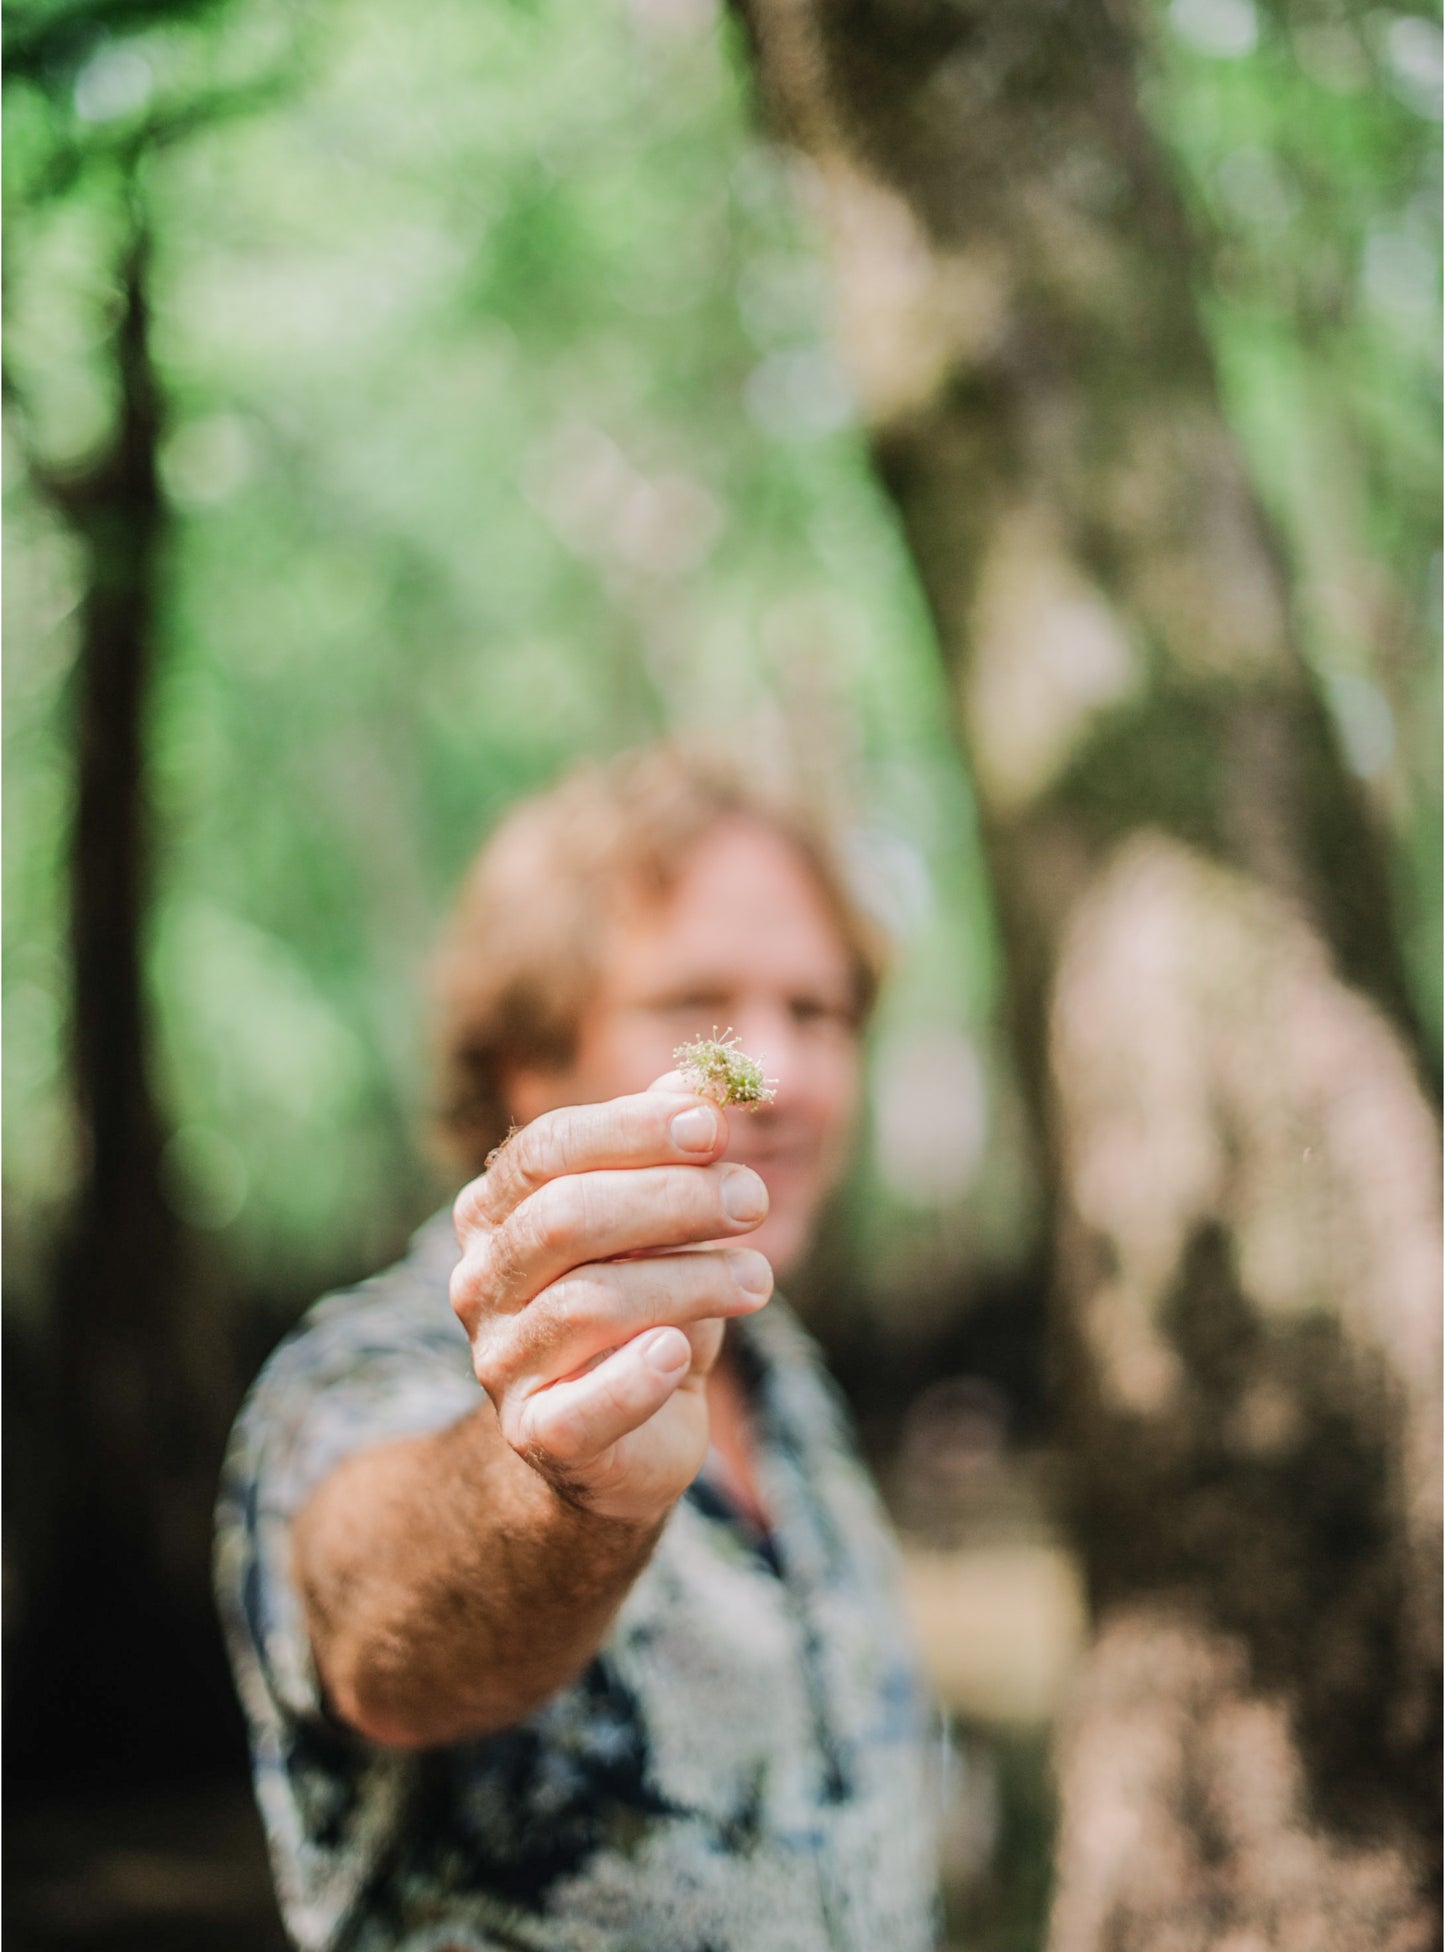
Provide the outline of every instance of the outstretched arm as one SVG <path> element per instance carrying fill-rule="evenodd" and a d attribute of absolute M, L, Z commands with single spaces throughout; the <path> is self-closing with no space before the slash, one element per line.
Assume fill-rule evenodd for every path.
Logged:
<path fill-rule="evenodd" d="M 429 1746 L 510 1726 L 575 1677 L 597 1650 L 675 1501 L 699 1469 L 708 1443 L 706 1384 L 727 1318 L 755 1311 L 771 1293 L 772 1273 L 761 1254 L 718 1245 L 759 1225 L 768 1201 L 761 1179 L 745 1167 L 720 1163 L 727 1141 L 726 1115 L 668 1078 L 647 1094 L 546 1114 L 513 1138 L 486 1174 L 465 1188 L 454 1209 L 462 1257 L 452 1281 L 452 1304 L 468 1333 L 485 1402 L 445 1431 L 382 1445 L 336 1467 L 297 1516 L 293 1531 L 294 1567 L 322 1680 L 334 1709 L 367 1737 L 399 1746 Z"/>

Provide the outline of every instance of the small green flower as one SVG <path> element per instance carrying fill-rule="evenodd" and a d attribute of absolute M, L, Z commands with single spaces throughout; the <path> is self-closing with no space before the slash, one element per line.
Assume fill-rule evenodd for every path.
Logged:
<path fill-rule="evenodd" d="M 715 1026 L 711 1038 L 699 1038 L 677 1047 L 673 1061 L 695 1091 L 721 1105 L 737 1104 L 752 1108 L 771 1102 L 775 1096 L 775 1081 L 766 1079 L 761 1063 L 739 1049 L 739 1039 L 730 1028 L 720 1037 Z"/>

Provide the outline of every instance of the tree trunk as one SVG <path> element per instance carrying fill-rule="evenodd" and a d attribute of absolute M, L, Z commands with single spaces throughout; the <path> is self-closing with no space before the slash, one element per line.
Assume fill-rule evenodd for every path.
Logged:
<path fill-rule="evenodd" d="M 1107 0 L 745 0 L 744 12 L 766 108 L 813 164 L 836 261 L 842 337 L 882 476 L 898 505 L 937 626 L 995 881 L 1019 1060 L 1037 1122 L 1057 1241 L 1055 1333 L 1096 1637 L 1059 1744 L 1061 1821 L 1051 1942 L 1057 1952 L 1316 1946 L 1372 1952 L 1431 1943 L 1438 1816 L 1439 1530 L 1438 1125 L 1419 1072 L 1380 849 L 1297 652 L 1281 566 L 1223 420 L 1191 289 L 1191 250 L 1177 197 L 1140 114 L 1128 15 Z"/>
<path fill-rule="evenodd" d="M 187 1308 L 185 1239 L 161 1183 L 165 1128 L 152 1087 L 152 1037 L 144 965 L 152 847 L 146 756 L 166 518 L 157 470 L 162 403 L 149 345 L 149 232 L 133 188 L 130 231 L 117 265 L 118 317 L 111 348 L 118 410 L 110 443 L 83 471 L 63 474 L 35 465 L 37 479 L 85 543 L 88 574 L 76 671 L 76 767 L 70 851 L 71 1069 L 81 1174 L 56 1282 L 40 1457 L 30 1460 L 54 1498 L 17 1663 L 22 1685 L 12 1690 L 11 1755 L 26 1769 L 98 1767 L 123 1759 L 129 1770 L 187 1751 L 198 1677 L 209 1707 L 221 1675 L 192 1675 L 193 1650 L 213 1641 L 205 1576 L 215 1448 L 214 1340 Z"/>

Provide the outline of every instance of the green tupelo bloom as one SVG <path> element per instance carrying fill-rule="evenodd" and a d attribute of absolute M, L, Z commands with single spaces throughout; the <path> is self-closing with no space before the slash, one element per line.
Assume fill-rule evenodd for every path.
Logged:
<path fill-rule="evenodd" d="M 720 1037 L 715 1027 L 711 1038 L 699 1038 L 679 1046 L 674 1053 L 674 1062 L 694 1090 L 720 1105 L 736 1104 L 751 1108 L 771 1102 L 775 1096 L 775 1081 L 766 1079 L 761 1063 L 740 1050 L 739 1040 L 731 1028 Z"/>

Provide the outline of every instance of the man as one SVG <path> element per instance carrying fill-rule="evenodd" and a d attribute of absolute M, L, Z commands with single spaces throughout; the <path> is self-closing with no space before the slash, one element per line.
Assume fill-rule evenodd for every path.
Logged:
<path fill-rule="evenodd" d="M 318 1306 L 269 1362 L 236 1426 L 218 1513 L 218 1592 L 253 1742 L 257 1786 L 289 1928 L 308 1949 L 535 1947 L 536 1952 L 913 1952 L 934 1942 L 927 1720 L 898 1612 L 893 1551 L 813 1346 L 770 1291 L 799 1261 L 844 1164 L 859 1091 L 859 1032 L 877 985 L 877 949 L 820 836 L 798 811 L 664 747 L 579 776 L 514 813 L 482 854 L 464 892 L 442 970 L 446 1129 L 474 1176 L 398 1269 Z M 774 1105 L 724 1113 L 670 1068 L 677 1044 L 728 1025 L 778 1082 Z"/>

